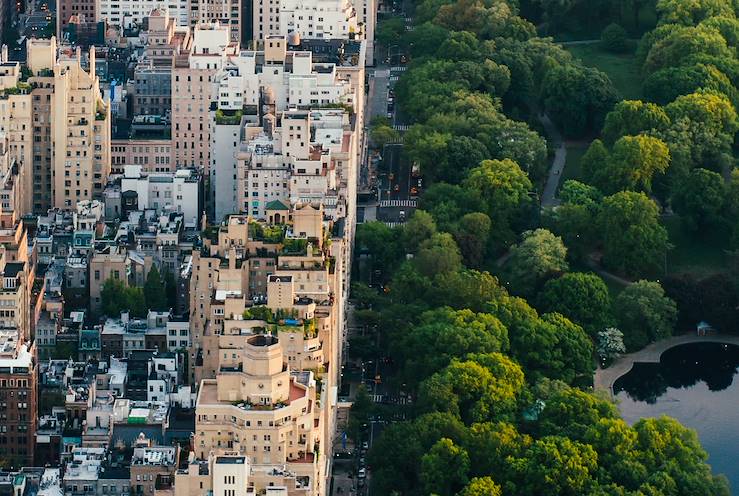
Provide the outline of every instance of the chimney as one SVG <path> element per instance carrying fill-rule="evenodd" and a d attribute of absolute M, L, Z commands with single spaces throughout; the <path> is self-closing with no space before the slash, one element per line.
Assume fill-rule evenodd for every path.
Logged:
<path fill-rule="evenodd" d="M 4 43 L 2 46 L 0 58 L 0 62 L 3 63 L 8 62 L 8 46 Z"/>

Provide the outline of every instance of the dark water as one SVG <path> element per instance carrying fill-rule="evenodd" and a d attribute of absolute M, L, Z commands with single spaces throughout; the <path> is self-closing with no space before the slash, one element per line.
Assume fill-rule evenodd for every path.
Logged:
<path fill-rule="evenodd" d="M 696 430 L 703 446 L 709 454 L 709 461 L 715 473 L 723 473 L 729 478 L 733 494 L 739 495 L 739 396 L 739 381 L 737 377 L 739 362 L 739 346 L 712 343 L 696 343 L 676 347 L 666 351 L 662 356 L 660 364 L 636 364 L 630 372 L 616 381 L 614 389 L 621 413 L 629 425 L 644 417 L 657 417 L 664 414 L 675 418 L 686 426 Z"/>

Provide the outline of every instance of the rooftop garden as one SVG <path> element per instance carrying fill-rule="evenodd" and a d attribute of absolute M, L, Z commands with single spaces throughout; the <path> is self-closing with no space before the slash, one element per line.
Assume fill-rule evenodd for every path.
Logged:
<path fill-rule="evenodd" d="M 241 118 L 243 115 L 243 110 L 226 110 L 218 109 L 215 114 L 215 118 L 216 124 L 223 125 L 236 125 L 240 124 Z"/>
<path fill-rule="evenodd" d="M 17 85 L 12 87 L 6 88 L 0 92 L 0 96 L 18 95 L 23 94 L 27 94 L 31 91 L 32 87 L 30 84 L 21 81 L 17 83 Z"/>
<path fill-rule="evenodd" d="M 306 239 L 285 239 L 282 250 L 284 254 L 304 254 L 306 251 L 307 245 L 309 241 Z"/>
<path fill-rule="evenodd" d="M 260 306 L 254 306 L 244 311 L 242 316 L 246 320 L 261 320 L 267 322 L 268 326 L 261 328 L 255 328 L 254 330 L 260 329 L 264 332 L 294 332 L 298 331 L 302 328 L 305 338 L 312 338 L 317 336 L 317 329 L 315 319 L 299 319 L 297 311 L 291 310 L 279 309 L 273 312 L 270 308 L 260 304 Z"/>
<path fill-rule="evenodd" d="M 251 222 L 249 226 L 250 236 L 255 240 L 273 244 L 281 243 L 285 237 L 286 227 L 283 225 L 266 225 L 256 222 Z"/>

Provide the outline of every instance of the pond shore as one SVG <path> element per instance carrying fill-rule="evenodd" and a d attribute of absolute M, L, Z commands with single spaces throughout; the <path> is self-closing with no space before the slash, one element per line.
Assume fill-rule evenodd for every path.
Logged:
<path fill-rule="evenodd" d="M 594 390 L 606 390 L 613 398 L 613 386 L 617 379 L 629 372 L 635 363 L 659 363 L 662 354 L 667 350 L 679 345 L 704 342 L 709 343 L 730 344 L 739 346 L 739 336 L 710 332 L 704 336 L 693 333 L 684 334 L 655 342 L 636 352 L 625 355 L 617 359 L 610 367 L 603 369 L 599 367 L 596 371 L 594 377 Z"/>

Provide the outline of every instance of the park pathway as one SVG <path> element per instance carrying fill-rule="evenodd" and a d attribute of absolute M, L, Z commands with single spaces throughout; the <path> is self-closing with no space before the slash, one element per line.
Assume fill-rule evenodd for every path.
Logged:
<path fill-rule="evenodd" d="M 559 205 L 559 200 L 555 197 L 566 161 L 567 151 L 561 135 L 557 128 L 546 114 L 542 113 L 537 117 L 545 129 L 549 141 L 552 145 L 556 146 L 554 158 L 552 162 L 542 196 L 541 201 L 541 206 L 545 208 Z"/>
<path fill-rule="evenodd" d="M 617 379 L 629 372 L 635 363 L 659 363 L 661 355 L 667 350 L 679 345 L 702 342 L 739 345 L 739 336 L 719 334 L 715 332 L 710 332 L 702 337 L 692 333 L 671 337 L 651 344 L 639 351 L 625 355 L 616 360 L 611 366 L 605 369 L 598 368 L 595 373 L 594 380 L 594 389 L 608 391 L 613 397 L 613 386 Z"/>

